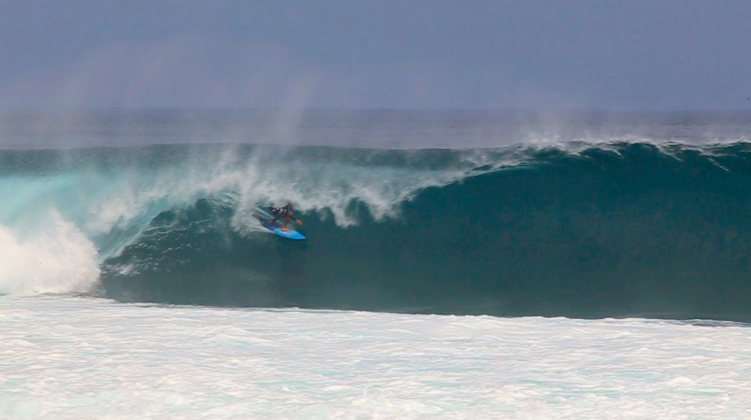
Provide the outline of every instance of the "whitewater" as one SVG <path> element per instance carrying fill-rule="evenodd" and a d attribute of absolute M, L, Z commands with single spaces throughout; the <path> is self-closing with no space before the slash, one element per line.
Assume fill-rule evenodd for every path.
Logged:
<path fill-rule="evenodd" d="M 207 419 L 501 419 L 746 419 L 751 413 L 751 335 L 747 326 L 728 323 L 701 324 L 630 319 L 586 321 L 561 318 L 498 318 L 483 316 L 431 316 L 329 311 L 230 309 L 122 304 L 99 300 L 60 297 L 0 298 L 0 333 L 3 337 L 0 385 L 0 417 L 6 419 L 130 419 L 134 418 Z"/>
<path fill-rule="evenodd" d="M 751 224 L 751 120 L 745 115 L 571 115 L 555 119 L 526 114 L 474 112 L 321 111 L 292 115 L 261 111 L 154 111 L 20 112 L 0 113 L 0 419 L 234 418 L 345 419 L 526 419 L 746 419 L 751 415 L 751 329 Z M 266 233 L 252 215 L 259 206 L 293 202 L 308 241 L 293 243 Z"/>

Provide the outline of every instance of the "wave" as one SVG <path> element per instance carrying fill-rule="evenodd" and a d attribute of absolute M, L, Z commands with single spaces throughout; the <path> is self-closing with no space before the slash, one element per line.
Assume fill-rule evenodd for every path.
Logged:
<path fill-rule="evenodd" d="M 751 312 L 751 257 L 751 206 L 751 146 L 746 142 L 705 146 L 638 142 L 576 143 L 539 147 L 516 145 L 498 149 L 383 150 L 311 146 L 291 148 L 254 145 L 173 145 L 65 150 L 8 150 L 0 152 L 0 193 L 5 204 L 0 211 L 0 247 L 14 250 L 10 261 L 0 261 L 0 293 L 92 290 L 118 300 L 230 306 L 291 306 L 435 313 L 595 317 L 610 316 L 642 316 L 746 320 Z M 298 244 L 264 233 L 251 215 L 257 206 L 292 201 L 305 221 L 306 242 Z M 71 266 L 40 271 L 38 265 L 48 254 Z"/>

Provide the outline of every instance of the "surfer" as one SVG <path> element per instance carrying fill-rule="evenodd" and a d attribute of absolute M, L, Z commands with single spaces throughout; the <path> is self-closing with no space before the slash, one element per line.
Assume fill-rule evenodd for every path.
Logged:
<path fill-rule="evenodd" d="M 285 218 L 284 224 L 280 230 L 285 231 L 290 230 L 287 226 L 290 220 L 294 220 L 298 225 L 303 225 L 302 221 L 294 217 L 292 205 L 288 203 L 285 207 L 278 208 L 271 204 L 269 208 L 270 211 L 275 217 L 268 222 L 272 224 L 283 217 Z"/>

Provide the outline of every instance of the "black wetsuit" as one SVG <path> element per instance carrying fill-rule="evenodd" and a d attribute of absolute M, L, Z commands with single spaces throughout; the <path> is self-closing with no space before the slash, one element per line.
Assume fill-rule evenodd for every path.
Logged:
<path fill-rule="evenodd" d="M 283 217 L 287 215 L 291 212 L 291 207 L 292 206 L 288 205 L 281 208 L 271 207 L 269 208 L 271 212 L 275 217 L 277 219 Z"/>
<path fill-rule="evenodd" d="M 284 224 L 285 228 L 287 223 L 290 220 L 297 220 L 292 215 L 292 206 L 289 204 L 281 208 L 277 208 L 272 206 L 268 208 L 275 217 L 269 222 L 273 223 L 288 216 L 289 219 L 286 219 Z"/>

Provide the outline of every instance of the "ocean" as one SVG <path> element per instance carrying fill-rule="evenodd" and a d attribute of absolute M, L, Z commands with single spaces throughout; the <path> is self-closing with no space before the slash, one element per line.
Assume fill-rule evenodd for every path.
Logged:
<path fill-rule="evenodd" d="M 252 418 L 257 419 L 745 419 L 751 416 L 751 210 L 751 115 L 747 113 L 553 113 L 466 111 L 351 111 L 185 110 L 0 111 L 0 419 Z M 268 234 L 253 216 L 257 208 L 292 203 L 308 241 L 294 242 Z"/>

